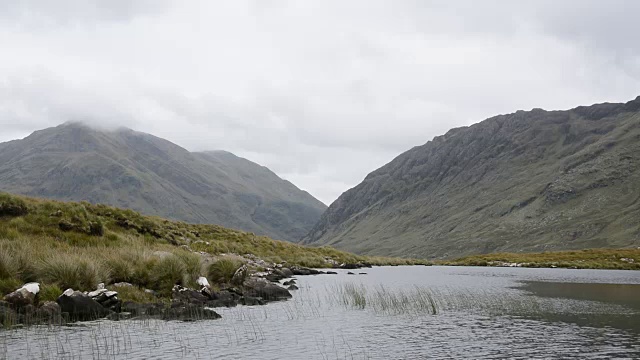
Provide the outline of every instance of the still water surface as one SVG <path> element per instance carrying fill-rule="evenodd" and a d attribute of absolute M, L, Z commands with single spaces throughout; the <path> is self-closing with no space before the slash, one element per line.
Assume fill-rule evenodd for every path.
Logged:
<path fill-rule="evenodd" d="M 435 267 L 381 267 L 362 270 L 367 275 L 347 275 L 347 271 L 339 271 L 338 275 L 302 276 L 297 279 L 300 290 L 294 291 L 294 299 L 264 306 L 215 309 L 224 317 L 220 320 L 189 323 L 149 320 L 101 321 L 57 328 L 37 327 L 0 332 L 0 358 L 17 359 L 202 359 L 217 358 L 240 359 L 439 359 L 461 358 L 580 359 L 640 358 L 640 272 L 625 271 L 508 268 Z M 381 311 L 368 304 L 363 309 L 344 303 L 339 290 L 352 285 L 371 296 L 383 289 L 385 293 L 407 294 L 425 290 L 433 300 L 436 311 L 420 307 Z"/>

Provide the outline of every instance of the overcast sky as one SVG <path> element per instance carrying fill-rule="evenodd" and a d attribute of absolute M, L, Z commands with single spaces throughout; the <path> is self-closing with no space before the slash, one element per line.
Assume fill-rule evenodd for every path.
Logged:
<path fill-rule="evenodd" d="M 0 141 L 25 137 L 33 131 L 75 119 L 103 126 L 125 126 L 168 139 L 192 151 L 223 149 L 260 163 L 328 204 L 371 172 L 413 146 L 420 145 L 454 127 L 472 124 L 491 116 L 531 108 L 560 109 L 600 102 L 625 102 L 640 95 L 640 1 L 527 1 L 373 1 L 289 1 L 267 0 L 243 1 L 82 0 L 74 1 L 0 1 Z"/>

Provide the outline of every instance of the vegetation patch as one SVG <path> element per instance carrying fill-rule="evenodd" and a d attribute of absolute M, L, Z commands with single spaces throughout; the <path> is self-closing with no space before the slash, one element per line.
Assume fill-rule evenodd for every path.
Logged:
<path fill-rule="evenodd" d="M 640 249 L 587 249 L 585 250 L 533 253 L 499 253 L 469 256 L 454 260 L 438 262 L 442 265 L 465 266 L 489 266 L 512 267 L 534 267 L 557 268 L 596 269 L 640 270 Z"/>
<path fill-rule="evenodd" d="M 213 225 L 191 224 L 142 215 L 134 211 L 93 204 L 36 199 L 6 194 L 0 194 L 3 209 L 19 209 L 8 211 L 21 216 L 7 216 L 6 210 L 0 214 L 0 286 L 1 296 L 28 282 L 35 281 L 47 285 L 48 296 L 52 298 L 61 290 L 69 288 L 84 291 L 94 290 L 98 283 L 112 284 L 120 282 L 131 283 L 136 290 L 118 286 L 118 292 L 125 291 L 129 299 L 152 299 L 146 289 L 151 289 L 162 297 L 170 296 L 174 284 L 195 288 L 198 277 L 206 275 L 213 286 L 230 282 L 235 272 L 248 259 L 261 259 L 268 263 L 279 263 L 294 266 L 322 268 L 346 264 L 398 265 L 427 264 L 427 261 L 358 256 L 328 247 L 312 248 Z"/>

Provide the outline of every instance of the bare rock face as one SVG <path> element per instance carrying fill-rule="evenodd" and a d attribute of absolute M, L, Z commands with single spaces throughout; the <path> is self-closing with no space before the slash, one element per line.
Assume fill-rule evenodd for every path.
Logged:
<path fill-rule="evenodd" d="M 581 107 L 566 111 L 546 111 L 538 109 L 497 116 L 468 127 L 456 128 L 400 155 L 391 162 L 369 174 L 362 183 L 342 194 L 329 208 L 318 223 L 303 240 L 303 244 L 328 245 L 362 254 L 430 258 L 447 258 L 479 253 L 518 251 L 532 252 L 589 248 L 640 246 L 640 153 L 640 97 L 625 104 L 603 104 Z"/>

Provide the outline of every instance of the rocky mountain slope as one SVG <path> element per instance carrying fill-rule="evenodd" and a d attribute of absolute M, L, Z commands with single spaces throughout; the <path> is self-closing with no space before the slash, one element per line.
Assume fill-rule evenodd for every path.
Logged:
<path fill-rule="evenodd" d="M 78 123 L 67 123 L 56 127 L 38 131 L 23 139 L 0 144 L 0 191 L 63 200 L 85 201 L 129 208 L 147 214 L 196 223 L 211 223 L 290 241 L 298 240 L 308 232 L 326 208 L 324 204 L 287 181 L 282 179 L 265 167 L 223 151 L 192 153 L 170 142 L 151 135 L 126 129 L 111 131 L 99 131 Z"/>
<path fill-rule="evenodd" d="M 497 116 L 468 127 L 456 128 L 402 154 L 383 167 L 369 174 L 362 183 L 346 192 L 329 207 L 319 222 L 303 240 L 304 244 L 329 245 L 359 253 L 442 258 L 501 251 L 520 252 L 587 248 L 640 246 L 640 97 L 625 104 L 601 104 L 564 111 L 547 111 L 538 109 Z"/>

